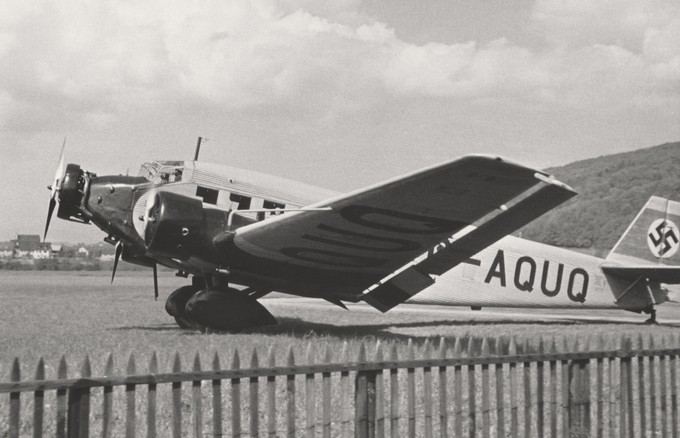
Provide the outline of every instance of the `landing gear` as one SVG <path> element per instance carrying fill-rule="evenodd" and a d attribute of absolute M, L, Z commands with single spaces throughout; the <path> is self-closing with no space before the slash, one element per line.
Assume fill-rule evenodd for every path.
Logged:
<path fill-rule="evenodd" d="M 187 329 L 200 330 L 201 332 L 212 331 L 237 331 L 260 326 L 277 324 L 276 319 L 255 299 L 267 293 L 254 292 L 250 294 L 222 285 L 214 285 L 206 288 L 205 284 L 201 282 L 195 282 L 190 286 L 185 286 L 176 290 L 168 296 L 165 306 L 167 313 L 173 316 L 180 328 Z"/>
<path fill-rule="evenodd" d="M 650 318 L 645 321 L 645 324 L 652 325 L 658 325 L 658 323 L 656 317 L 656 311 L 653 307 L 649 306 L 651 307 L 647 309 L 643 312 L 650 315 Z"/>
<path fill-rule="evenodd" d="M 205 328 L 217 331 L 238 331 L 259 326 L 274 325 L 277 321 L 270 312 L 251 296 L 244 294 L 240 291 L 232 288 L 214 286 L 202 290 L 192 296 L 185 306 L 186 314 L 189 318 Z"/>
<path fill-rule="evenodd" d="M 185 286 L 176 290 L 169 295 L 166 301 L 165 307 L 166 311 L 169 315 L 173 316 L 180 328 L 187 329 L 200 329 L 201 327 L 189 318 L 186 312 L 186 304 L 198 291 L 197 287 L 193 286 Z"/>

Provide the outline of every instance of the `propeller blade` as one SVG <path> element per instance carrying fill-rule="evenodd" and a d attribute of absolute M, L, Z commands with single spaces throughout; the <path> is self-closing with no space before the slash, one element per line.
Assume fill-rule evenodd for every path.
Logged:
<path fill-rule="evenodd" d="M 52 215 L 57 203 L 56 196 L 60 188 L 60 183 L 63 178 L 64 174 L 64 154 L 66 143 L 66 138 L 65 136 L 60 153 L 59 163 L 55 172 L 55 176 L 52 183 L 48 188 L 50 189 L 51 193 L 49 205 L 48 210 L 48 214 L 46 222 L 43 240 L 44 242 L 46 240 L 46 236 L 48 231 Z"/>
<path fill-rule="evenodd" d="M 50 198 L 46 223 L 44 233 L 43 242 L 45 242 L 51 219 L 53 213 L 56 206 L 56 201 L 54 198 Z"/>
<path fill-rule="evenodd" d="M 158 298 L 158 288 L 157 269 L 157 265 L 154 261 L 153 267 L 153 271 L 154 289 L 154 295 L 156 302 Z"/>
<path fill-rule="evenodd" d="M 116 245 L 115 248 L 115 253 L 114 262 L 111 279 L 111 283 L 113 283 L 117 268 L 119 260 L 123 250 L 123 247 L 122 242 L 119 241 Z"/>
<path fill-rule="evenodd" d="M 53 182 L 51 186 L 52 198 L 54 199 L 59 188 L 62 179 L 64 175 L 65 166 L 64 165 L 65 159 L 64 155 L 66 143 L 66 138 L 65 136 L 62 146 L 60 154 L 59 161 L 57 168 L 55 171 L 55 176 Z"/>

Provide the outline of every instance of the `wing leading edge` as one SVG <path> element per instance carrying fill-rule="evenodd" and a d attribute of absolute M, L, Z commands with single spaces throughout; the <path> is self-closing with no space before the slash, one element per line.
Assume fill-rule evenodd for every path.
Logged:
<path fill-rule="evenodd" d="M 251 278 L 266 277 L 270 285 L 292 293 L 300 291 L 325 298 L 330 297 L 363 299 L 383 312 L 433 283 L 432 275 L 439 275 L 497 240 L 574 195 L 573 190 L 538 171 L 495 157 L 473 155 L 416 172 L 371 187 L 315 204 L 309 207 L 331 207 L 328 211 L 307 211 L 290 213 L 237 229 L 232 242 L 248 263 L 240 265 L 235 257 L 232 271 L 241 272 Z M 441 243 L 446 242 L 445 249 L 385 281 L 381 281 Z M 362 292 L 377 284 L 367 295 Z M 448 244 L 453 235 L 461 237 Z"/>

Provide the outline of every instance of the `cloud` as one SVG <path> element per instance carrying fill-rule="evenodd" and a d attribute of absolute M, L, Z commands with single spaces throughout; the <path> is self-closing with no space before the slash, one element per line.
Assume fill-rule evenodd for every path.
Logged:
<path fill-rule="evenodd" d="M 532 14 L 532 25 L 548 44 L 540 48 L 521 47 L 506 37 L 483 45 L 473 41 L 445 45 L 436 41 L 419 45 L 400 40 L 388 24 L 363 14 L 358 0 L 335 1 L 285 0 L 182 2 L 178 0 L 137 2 L 67 0 L 56 2 L 37 0 L 1 5 L 0 19 L 0 76 L 4 78 L 0 91 L 7 109 L 0 119 L 5 128 L 18 131 L 64 125 L 103 126 L 130 112 L 143 117 L 188 106 L 207 105 L 228 111 L 249 108 L 278 108 L 300 114 L 314 114 L 326 119 L 335 112 L 356 112 L 394 98 L 418 99 L 441 98 L 508 105 L 564 105 L 596 111 L 611 111 L 622 105 L 661 106 L 678 97 L 680 72 L 680 16 L 674 2 L 645 1 L 576 1 L 538 0 Z"/>

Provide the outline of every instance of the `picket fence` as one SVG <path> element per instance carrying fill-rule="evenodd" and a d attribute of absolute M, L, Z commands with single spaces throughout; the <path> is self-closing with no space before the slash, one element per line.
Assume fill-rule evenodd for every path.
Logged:
<path fill-rule="evenodd" d="M 229 369 L 222 368 L 216 353 L 210 370 L 203 370 L 197 353 L 191 371 L 183 371 L 177 353 L 170 373 L 159 373 L 157 355 L 152 354 L 147 373 L 138 374 L 134 356 L 130 356 L 124 375 L 115 375 L 112 355 L 106 361 L 104 377 L 92 377 L 90 360 L 86 356 L 78 378 L 67 378 L 67 363 L 62 356 L 55 380 L 45 380 L 45 364 L 40 358 L 33 380 L 21 380 L 19 359 L 12 362 L 10 382 L 0 383 L 0 392 L 9 396 L 0 406 L 8 415 L 0 424 L 0 436 L 66 437 L 157 436 L 262 436 L 421 437 L 445 436 L 604 437 L 678 436 L 677 366 L 680 353 L 680 337 L 639 337 L 634 338 L 602 337 L 583 340 L 551 339 L 518 344 L 512 339 L 466 337 L 415 346 L 411 340 L 400 358 L 396 345 L 371 347 L 371 357 L 367 358 L 367 347 L 362 342 L 353 361 L 349 359 L 347 342 L 336 361 L 327 346 L 321 363 L 314 363 L 318 346 L 309 344 L 306 363 L 297 364 L 293 349 L 289 349 L 285 366 L 277 366 L 271 348 L 264 365 L 260 363 L 257 350 L 253 350 L 248 367 L 242 367 L 239 350 L 234 351 Z M 168 385 L 168 411 L 159 408 L 161 385 Z M 45 395 L 55 390 L 54 403 L 46 406 Z M 32 407 L 33 414 L 22 417 L 22 412 Z M 44 420 L 49 418 L 50 430 L 44 431 Z M 114 400 L 125 407 L 114 411 Z"/>

